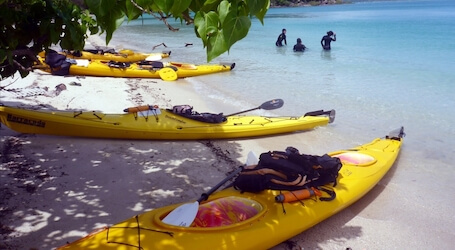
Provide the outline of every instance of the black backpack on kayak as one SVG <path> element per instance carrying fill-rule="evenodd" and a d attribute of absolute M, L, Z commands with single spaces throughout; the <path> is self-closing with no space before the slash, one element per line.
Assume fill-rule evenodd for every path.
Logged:
<path fill-rule="evenodd" d="M 170 108 L 169 110 L 176 114 L 195 120 L 208 123 L 221 123 L 227 120 L 223 113 L 216 114 L 210 113 L 199 113 L 195 111 L 193 111 L 193 107 L 189 105 L 175 105 L 177 106 L 173 106 L 172 111 Z"/>
<path fill-rule="evenodd" d="M 67 60 L 66 56 L 57 52 L 53 50 L 50 50 L 46 52 L 45 59 L 45 63 L 50 66 L 51 72 L 54 75 L 64 76 L 69 74 L 69 69 L 71 65 L 71 63 Z"/>
<path fill-rule="evenodd" d="M 253 168 L 248 168 L 244 169 L 234 182 L 234 187 L 243 192 L 259 192 L 266 189 L 279 190 L 296 190 L 313 187 L 327 192 L 331 197 L 321 197 L 320 200 L 327 201 L 332 200 L 336 197 L 334 191 L 320 187 L 325 185 L 330 184 L 334 187 L 337 183 L 338 173 L 342 166 L 340 159 L 336 157 L 332 157 L 326 154 L 320 156 L 314 155 L 300 154 L 296 148 L 288 147 L 285 152 L 279 151 L 271 151 L 261 154 L 257 165 Z"/>

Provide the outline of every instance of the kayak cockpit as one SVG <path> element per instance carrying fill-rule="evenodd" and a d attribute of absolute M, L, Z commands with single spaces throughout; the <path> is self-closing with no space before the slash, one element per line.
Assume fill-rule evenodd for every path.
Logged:
<path fill-rule="evenodd" d="M 234 196 L 227 196 L 211 200 L 207 202 L 200 204 L 195 218 L 189 227 L 171 225 L 161 221 L 168 215 L 169 211 L 159 214 L 155 216 L 155 222 L 164 228 L 173 228 L 173 230 L 178 230 L 177 228 L 184 231 L 191 230 L 201 231 L 214 230 L 225 230 L 231 228 L 240 227 L 245 225 L 249 225 L 252 221 L 259 220 L 266 213 L 267 209 L 266 205 L 254 200 L 246 198 Z"/>
<path fill-rule="evenodd" d="M 253 200 L 239 197 L 230 196 L 213 200 L 206 203 L 200 205 L 195 219 L 191 225 L 191 227 L 201 227 L 205 228 L 210 227 L 218 227 L 227 226 L 241 222 L 249 219 L 253 217 L 258 214 L 262 210 L 262 206 L 257 202 Z"/>

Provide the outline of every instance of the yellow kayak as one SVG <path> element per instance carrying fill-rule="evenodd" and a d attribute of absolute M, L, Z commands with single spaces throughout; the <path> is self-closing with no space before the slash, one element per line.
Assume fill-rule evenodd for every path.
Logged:
<path fill-rule="evenodd" d="M 198 212 L 190 227 L 176 226 L 163 222 L 164 218 L 175 212 L 180 213 L 193 203 L 177 204 L 156 209 L 139 215 L 109 227 L 98 230 L 81 239 L 65 245 L 58 249 L 115 249 L 119 250 L 146 249 L 268 249 L 308 229 L 352 204 L 363 196 L 376 185 L 393 165 L 400 151 L 404 134 L 403 127 L 383 138 L 378 138 L 366 144 L 350 149 L 333 152 L 328 155 L 340 158 L 343 165 L 338 176 L 336 187 L 326 186 L 336 192 L 336 199 L 329 201 L 324 201 L 314 198 L 287 203 L 278 203 L 274 199 L 281 191 L 266 190 L 259 193 L 240 192 L 232 188 L 225 189 L 209 196 L 207 201 L 197 205 Z"/>
<path fill-rule="evenodd" d="M 87 65 L 70 65 L 69 75 L 103 76 L 108 77 L 146 78 L 156 78 L 165 80 L 174 80 L 181 78 L 196 76 L 229 71 L 234 68 L 235 64 L 218 64 L 196 65 L 188 63 L 168 62 L 155 62 L 155 66 L 150 62 L 142 64 L 141 63 L 121 64 L 105 61 L 92 61 Z M 170 75 L 170 79 L 165 76 Z"/>
<path fill-rule="evenodd" d="M 134 62 L 146 60 L 154 60 L 152 61 L 160 60 L 163 58 L 167 58 L 171 55 L 171 51 L 164 51 L 160 53 L 145 53 L 135 52 L 131 50 L 125 49 L 117 52 L 110 50 L 85 50 L 80 52 L 76 52 L 64 51 L 59 53 L 67 57 L 67 58 L 76 59 L 101 60 L 110 61 L 110 60 L 118 62 Z M 44 58 L 46 56 L 44 51 L 40 53 L 39 52 L 39 56 Z"/>
<path fill-rule="evenodd" d="M 77 75 L 90 76 L 113 77 L 138 78 L 154 78 L 169 81 L 173 81 L 182 78 L 210 74 L 229 71 L 235 68 L 235 63 L 221 64 L 213 64 L 197 65 L 188 63 L 174 62 L 148 61 L 143 61 L 134 63 L 96 60 L 76 59 L 58 59 L 56 64 L 48 63 L 41 57 L 37 58 L 42 64 L 34 67 L 56 75 Z"/>
<path fill-rule="evenodd" d="M 204 113 L 185 116 L 177 113 L 172 110 L 149 106 L 146 110 L 133 110 L 129 113 L 119 114 L 107 114 L 96 111 L 68 111 L 34 110 L 4 106 L 0 106 L 0 121 L 13 130 L 23 133 L 99 138 L 136 139 L 179 140 L 237 138 L 271 135 L 312 129 L 318 126 L 323 126 L 334 120 L 335 110 L 311 112 L 307 115 L 298 117 L 294 116 L 278 117 L 232 115 L 226 117 L 221 114 L 212 114 Z"/>

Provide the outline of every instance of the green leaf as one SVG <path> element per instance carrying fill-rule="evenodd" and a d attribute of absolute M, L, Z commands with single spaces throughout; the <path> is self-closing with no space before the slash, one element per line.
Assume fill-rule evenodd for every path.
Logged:
<path fill-rule="evenodd" d="M 220 4 L 218 8 L 218 11 L 221 24 L 222 23 L 224 22 L 225 18 L 228 14 L 229 10 L 231 6 L 231 5 L 227 0 L 223 0 Z"/>
<path fill-rule="evenodd" d="M 125 18 L 127 10 L 127 6 L 126 5 L 125 0 L 119 0 L 115 1 L 107 0 L 87 0 L 85 1 L 89 8 L 91 12 L 95 14 L 97 23 L 102 29 L 106 31 L 106 44 L 108 44 L 111 39 L 114 32 L 123 22 Z"/>
<path fill-rule="evenodd" d="M 122 1 L 102 0 L 85 0 L 85 2 L 92 13 L 93 13 L 98 17 L 108 16 L 112 14 L 110 13 L 113 11 L 119 10 L 119 6 L 125 6 L 125 4 L 124 0 Z"/>
<path fill-rule="evenodd" d="M 163 12 L 168 15 L 171 9 L 174 4 L 174 0 L 154 0 L 155 3 L 161 10 Z"/>
<path fill-rule="evenodd" d="M 200 11 L 201 11 L 202 8 L 205 2 L 204 0 L 192 0 L 189 7 L 192 11 L 196 13 Z"/>
<path fill-rule="evenodd" d="M 255 15 L 260 21 L 264 25 L 263 20 L 270 6 L 270 0 L 246 0 L 247 5 L 250 11 L 250 13 L 251 15 Z"/>
<path fill-rule="evenodd" d="M 222 31 L 215 33 L 214 36 L 210 37 L 208 46 L 207 47 L 207 61 L 209 62 L 222 54 L 227 51 L 227 49 L 226 45 Z"/>
<path fill-rule="evenodd" d="M 186 11 L 189 7 L 191 3 L 191 0 L 174 0 L 174 4 L 172 7 L 171 11 L 170 11 L 172 15 L 173 15 L 176 17 L 180 17 L 184 11 Z"/>
<path fill-rule="evenodd" d="M 207 33 L 205 25 L 205 22 L 204 13 L 200 12 L 197 12 L 194 19 L 195 31 L 196 34 L 202 41 L 205 48 L 207 45 Z"/>
<path fill-rule="evenodd" d="M 216 10 L 218 6 L 221 1 L 222 0 L 206 0 L 203 4 L 200 10 L 205 12 L 214 11 Z"/>
<path fill-rule="evenodd" d="M 131 3 L 131 1 L 126 1 L 126 16 L 127 16 L 129 21 L 134 20 L 138 18 L 143 14 L 142 10 L 141 10 Z M 138 1 L 135 2 L 141 6 Z"/>
<path fill-rule="evenodd" d="M 202 40 L 205 48 L 208 44 L 208 41 L 211 37 L 216 35 L 215 32 L 218 32 L 219 22 L 219 18 L 217 13 L 213 11 L 210 12 L 205 14 L 201 12 L 197 13 L 196 15 L 194 24 L 195 24 L 196 31 L 199 36 Z"/>
<path fill-rule="evenodd" d="M 244 16 L 241 16 L 237 17 L 233 11 L 231 11 L 226 18 L 225 22 L 223 24 L 223 33 L 226 44 L 226 47 L 228 51 L 234 43 L 242 39 L 247 35 L 251 25 L 251 21 L 248 17 Z"/>
<path fill-rule="evenodd" d="M 123 23 L 125 17 L 122 12 L 122 14 L 118 13 L 118 15 L 111 16 L 113 17 L 107 21 L 109 21 L 106 26 L 106 44 L 108 44 L 112 38 L 112 36 L 115 30 Z"/>
<path fill-rule="evenodd" d="M 59 27 L 59 22 L 58 21 L 55 25 L 51 24 L 50 27 L 49 31 L 50 33 L 49 35 L 52 43 L 55 44 L 60 40 L 60 35 L 62 31 Z"/>

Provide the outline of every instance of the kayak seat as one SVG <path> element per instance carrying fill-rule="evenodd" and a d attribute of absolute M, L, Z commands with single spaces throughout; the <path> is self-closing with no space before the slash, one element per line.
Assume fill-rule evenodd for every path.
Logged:
<path fill-rule="evenodd" d="M 82 51 L 87 52 L 88 52 L 92 54 L 96 54 L 103 55 L 106 53 L 117 54 L 119 53 L 115 52 L 115 49 L 111 48 L 109 49 L 85 49 Z"/>
<path fill-rule="evenodd" d="M 128 62 L 119 62 L 111 60 L 106 64 L 110 67 L 116 68 L 120 68 L 122 69 L 130 67 L 131 64 Z"/>
<path fill-rule="evenodd" d="M 136 63 L 141 66 L 150 66 L 152 68 L 164 68 L 164 64 L 162 62 L 158 61 L 141 61 Z"/>
<path fill-rule="evenodd" d="M 373 164 L 377 161 L 373 156 L 362 153 L 351 151 L 353 152 L 345 152 L 338 154 L 332 155 L 332 157 L 336 157 L 340 159 L 341 160 L 343 164 L 348 164 L 362 166 L 368 166 Z"/>
<path fill-rule="evenodd" d="M 230 225 L 244 221 L 256 215 L 262 210 L 262 206 L 257 202 L 249 199 L 238 197 L 230 196 L 217 199 L 200 205 L 196 217 L 191 226 L 192 227 L 221 227 Z"/>

